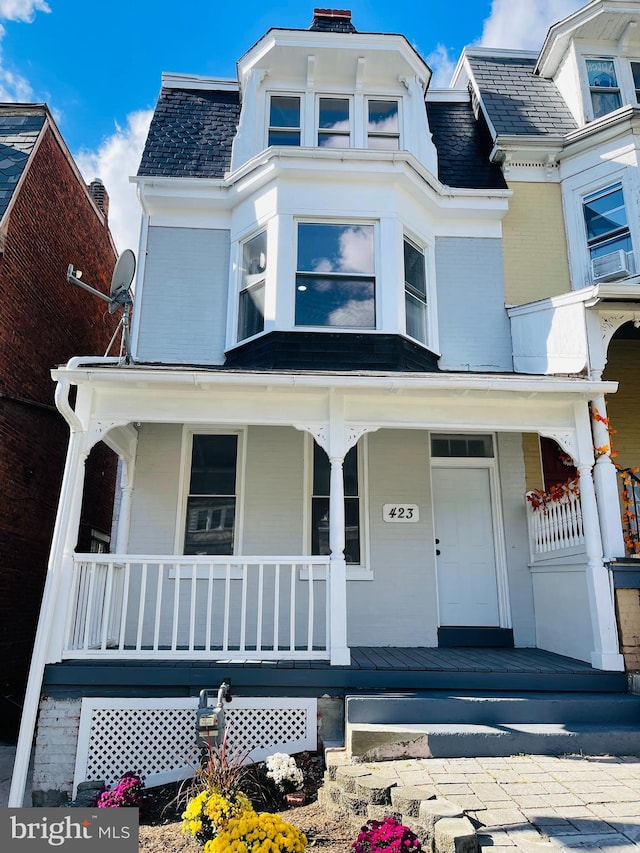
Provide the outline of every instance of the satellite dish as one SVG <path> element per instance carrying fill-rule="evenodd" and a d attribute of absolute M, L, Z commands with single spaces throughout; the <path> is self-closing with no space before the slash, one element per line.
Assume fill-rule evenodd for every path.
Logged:
<path fill-rule="evenodd" d="M 126 249 L 117 259 L 112 276 L 109 296 L 80 280 L 81 273 L 75 270 L 73 264 L 69 265 L 67 271 L 67 280 L 77 285 L 103 300 L 109 303 L 108 309 L 110 313 L 115 313 L 119 308 L 123 308 L 123 314 L 106 351 L 105 356 L 107 355 L 117 336 L 119 331 L 122 330 L 121 352 L 124 356 L 124 362 L 130 364 L 129 314 L 133 303 L 130 288 L 135 273 L 136 265 L 135 255 L 132 250 Z"/>
<path fill-rule="evenodd" d="M 128 292 L 135 273 L 136 263 L 135 256 L 132 250 L 126 248 L 123 253 L 117 259 L 112 276 L 111 284 L 110 288 L 111 300 L 117 304 L 111 305 L 109 309 L 112 314 L 115 310 L 122 294 Z"/>

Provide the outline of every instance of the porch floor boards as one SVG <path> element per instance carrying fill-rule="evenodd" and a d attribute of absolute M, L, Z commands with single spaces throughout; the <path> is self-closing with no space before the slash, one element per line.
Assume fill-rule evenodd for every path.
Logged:
<path fill-rule="evenodd" d="M 595 670 L 588 663 L 538 649 L 512 648 L 480 648 L 370 647 L 351 647 L 351 663 L 347 666 L 332 666 L 326 660 L 252 660 L 249 653 L 246 660 L 180 660 L 158 657 L 152 660 L 114 659 L 74 659 L 46 666 L 43 689 L 50 694 L 71 696 L 80 695 L 194 695 L 204 688 L 210 688 L 231 677 L 233 687 L 246 695 L 249 690 L 255 695 L 341 695 L 352 692 L 389 690 L 394 691 L 446 690 L 491 691 L 628 692 L 626 673 Z"/>

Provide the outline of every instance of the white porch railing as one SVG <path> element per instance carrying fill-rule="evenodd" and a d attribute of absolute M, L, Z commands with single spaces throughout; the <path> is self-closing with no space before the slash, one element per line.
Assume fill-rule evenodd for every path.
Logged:
<path fill-rule="evenodd" d="M 329 585 L 329 557 L 195 557 L 77 554 L 74 559 L 74 575 L 66 627 L 64 657 L 218 659 L 327 659 L 330 654 Z"/>
<path fill-rule="evenodd" d="M 556 552 L 571 550 L 575 552 L 582 551 L 585 543 L 582 510 L 579 494 L 570 491 L 559 499 L 535 507 L 527 500 L 527 510 L 531 556 L 533 560 L 551 556 Z"/>

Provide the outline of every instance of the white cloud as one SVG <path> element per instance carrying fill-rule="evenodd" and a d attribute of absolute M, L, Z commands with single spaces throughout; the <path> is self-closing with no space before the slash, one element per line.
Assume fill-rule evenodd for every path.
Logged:
<path fill-rule="evenodd" d="M 5 20 L 18 21 L 29 23 L 33 21 L 36 12 L 39 11 L 50 13 L 51 9 L 45 0 L 0 0 L 0 18 Z"/>
<path fill-rule="evenodd" d="M 585 0 L 493 0 L 490 14 L 484 21 L 482 35 L 474 44 L 494 48 L 504 48 L 516 50 L 539 50 L 551 26 L 585 5 Z M 456 66 L 457 59 L 446 46 L 439 44 L 434 51 L 426 57 L 427 63 L 433 70 L 432 87 L 444 87 L 448 85 Z"/>
<path fill-rule="evenodd" d="M 2 52 L 0 47 L 0 102 L 28 102 L 34 100 L 33 90 L 28 80 L 16 71 L 6 67 L 3 61 Z M 45 0 L 0 0 L 0 20 L 15 21 L 29 23 L 33 21 L 36 11 L 48 12 L 52 12 Z M 5 28 L 0 23 L 0 42 L 6 33 Z"/>
<path fill-rule="evenodd" d="M 516 0 L 493 0 L 490 15 L 485 21 L 482 35 L 479 44 L 489 47 L 538 50 L 542 45 L 549 28 L 584 5 L 584 0 Z"/>
<path fill-rule="evenodd" d="M 122 252 L 125 248 L 132 248 L 137 253 L 141 210 L 136 195 L 135 186 L 129 182 L 129 177 L 137 173 L 152 114 L 149 109 L 128 114 L 126 127 L 122 128 L 117 125 L 115 133 L 105 139 L 96 151 L 82 151 L 74 157 L 87 183 L 97 177 L 102 180 L 109 196 L 109 223 L 118 251 Z"/>

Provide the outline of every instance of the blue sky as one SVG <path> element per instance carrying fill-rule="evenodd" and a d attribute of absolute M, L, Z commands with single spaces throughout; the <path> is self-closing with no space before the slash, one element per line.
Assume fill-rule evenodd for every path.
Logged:
<path fill-rule="evenodd" d="M 110 221 L 119 250 L 137 247 L 137 201 L 127 177 L 136 172 L 152 109 L 158 94 L 162 71 L 193 73 L 221 77 L 235 77 L 235 61 L 271 27 L 308 28 L 315 6 L 352 9 L 352 22 L 360 31 L 397 32 L 404 34 L 434 69 L 436 85 L 444 85 L 464 45 L 473 43 L 496 47 L 538 49 L 550 25 L 585 4 L 586 0 L 379 0 L 352 0 L 334 4 L 301 0 L 280 3 L 273 0 L 244 0 L 240 3 L 216 0 L 185 0 L 181 5 L 167 0 L 0 0 L 0 100 L 46 102 L 86 179 L 101 176 L 111 197 Z"/>

